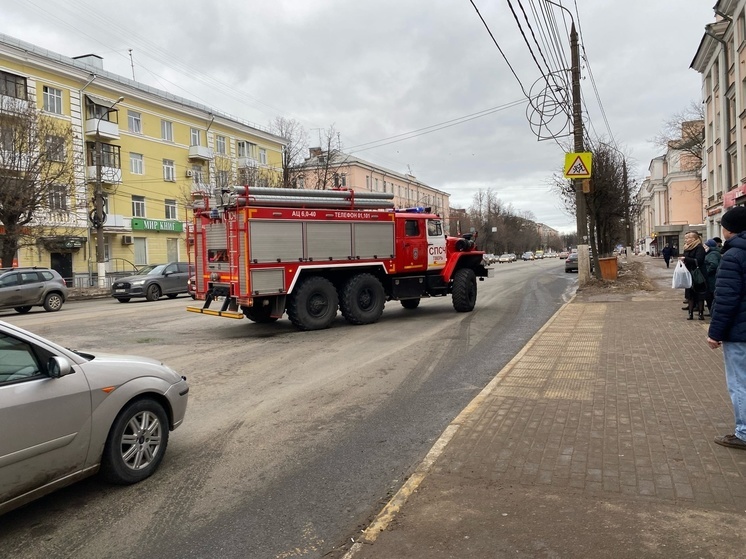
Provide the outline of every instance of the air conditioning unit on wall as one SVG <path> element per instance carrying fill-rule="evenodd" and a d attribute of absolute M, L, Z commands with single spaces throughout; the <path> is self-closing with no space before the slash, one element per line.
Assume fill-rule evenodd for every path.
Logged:
<path fill-rule="evenodd" d="M 123 235 L 122 238 L 122 244 L 125 245 L 132 245 L 134 242 L 132 235 Z"/>
<path fill-rule="evenodd" d="M 186 170 L 186 177 L 192 177 L 193 175 L 193 171 L 191 170 Z"/>

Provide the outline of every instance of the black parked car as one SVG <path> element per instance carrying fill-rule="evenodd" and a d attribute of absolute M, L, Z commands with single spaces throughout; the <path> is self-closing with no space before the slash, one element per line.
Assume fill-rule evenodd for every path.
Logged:
<path fill-rule="evenodd" d="M 128 302 L 134 297 L 144 297 L 149 301 L 156 301 L 163 295 L 173 298 L 182 293 L 187 293 L 187 283 L 190 276 L 194 274 L 193 266 L 186 262 L 170 262 L 172 263 L 145 266 L 135 275 L 117 279 L 112 285 L 112 296 L 122 303 Z"/>

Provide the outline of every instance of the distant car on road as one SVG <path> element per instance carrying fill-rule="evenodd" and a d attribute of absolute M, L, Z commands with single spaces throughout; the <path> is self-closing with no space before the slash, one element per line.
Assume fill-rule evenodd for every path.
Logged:
<path fill-rule="evenodd" d="M 122 303 L 128 302 L 134 297 L 144 297 L 149 301 L 158 300 L 163 294 L 173 299 L 179 294 L 188 292 L 188 281 L 190 276 L 194 274 L 194 267 L 186 262 L 171 262 L 167 264 L 151 265 L 141 268 L 136 275 L 120 278 L 113 282 L 111 295 Z"/>
<path fill-rule="evenodd" d="M 517 257 L 515 253 L 509 253 L 509 257 L 511 258 L 511 262 L 513 262 L 517 260 Z"/>
<path fill-rule="evenodd" d="M 574 252 L 569 254 L 565 261 L 565 269 L 566 273 L 574 272 L 578 272 L 578 252 Z M 593 262 L 591 258 L 590 263 L 590 268 L 593 272 Z"/>
<path fill-rule="evenodd" d="M 512 262 L 510 255 L 506 253 L 503 253 L 498 259 L 498 263 L 508 263 Z"/>
<path fill-rule="evenodd" d="M 100 471 L 107 481 L 121 485 L 132 484 L 147 478 L 157 469 L 165 454 L 170 432 L 182 423 L 186 410 L 189 389 L 185 378 L 157 360 L 141 357 L 103 354 L 95 355 L 67 349 L 32 333 L 0 321 L 0 424 L 4 427 L 0 440 L 0 515 L 60 488 Z"/>
<path fill-rule="evenodd" d="M 54 270 L 42 267 L 24 267 L 22 268 L 0 268 L 0 310 L 12 308 L 17 312 L 21 314 L 29 312 L 33 306 L 42 306 L 46 311 L 51 312 L 59 311 L 67 298 L 68 290 L 65 280 Z"/>
<path fill-rule="evenodd" d="M 559 258 L 562 259 L 566 259 L 569 255 L 570 254 L 566 251 L 563 251 L 559 253 Z"/>
<path fill-rule="evenodd" d="M 573 253 L 569 254 L 565 261 L 565 272 L 568 273 L 573 272 L 578 272 L 578 256 L 577 251 Z"/>
<path fill-rule="evenodd" d="M 535 259 L 535 258 L 533 253 L 529 251 L 522 253 L 522 260 L 527 261 L 531 261 Z"/>

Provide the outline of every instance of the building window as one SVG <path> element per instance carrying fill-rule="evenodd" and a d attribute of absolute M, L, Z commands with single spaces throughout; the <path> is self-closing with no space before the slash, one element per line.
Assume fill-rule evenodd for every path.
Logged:
<path fill-rule="evenodd" d="M 58 89 L 47 86 L 43 86 L 43 102 L 45 111 L 56 114 L 62 114 L 62 91 Z"/>
<path fill-rule="evenodd" d="M 371 190 L 371 177 L 367 175 L 366 176 L 366 188 L 367 190 Z"/>
<path fill-rule="evenodd" d="M 173 142 L 173 122 L 165 120 L 161 120 L 161 138 L 166 141 Z"/>
<path fill-rule="evenodd" d="M 196 184 L 205 184 L 204 177 L 204 171 L 202 166 L 198 164 L 194 164 L 192 167 L 192 172 L 193 182 Z"/>
<path fill-rule="evenodd" d="M 7 152 L 11 152 L 15 151 L 15 144 L 14 129 L 11 127 L 0 128 L 0 150 Z"/>
<path fill-rule="evenodd" d="M 217 137 L 216 135 L 216 149 L 217 153 L 221 155 L 225 155 L 226 153 L 226 138 L 223 136 L 218 135 Z"/>
<path fill-rule="evenodd" d="M 163 159 L 163 177 L 165 181 L 175 182 L 175 164 L 173 160 Z"/>
<path fill-rule="evenodd" d="M 130 171 L 132 174 L 143 175 L 144 173 L 144 159 L 142 154 L 134 153 L 130 153 Z"/>
<path fill-rule="evenodd" d="M 260 164 L 265 165 L 267 164 L 267 153 L 266 149 L 260 147 L 259 152 L 259 160 Z"/>
<path fill-rule="evenodd" d="M 218 170 L 216 173 L 216 186 L 219 188 L 227 188 L 229 185 L 229 172 L 226 170 Z"/>
<path fill-rule="evenodd" d="M 172 220 L 177 220 L 177 205 L 176 200 L 172 199 L 167 199 L 163 202 L 165 202 L 165 219 Z"/>
<path fill-rule="evenodd" d="M 120 169 L 120 146 L 104 143 L 100 143 L 101 156 L 100 163 L 102 167 L 106 167 Z M 87 164 L 90 166 L 95 166 L 99 160 L 97 156 L 96 146 L 96 142 L 87 142 Z"/>
<path fill-rule="evenodd" d="M 141 113 L 129 110 L 128 111 L 128 128 L 129 132 L 137 134 L 142 134 L 142 117 Z"/>
<path fill-rule="evenodd" d="M 68 209 L 67 202 L 67 193 L 65 185 L 51 185 L 49 192 L 49 209 L 53 211 L 65 211 Z"/>
<path fill-rule="evenodd" d="M 238 157 L 245 157 L 256 161 L 257 153 L 257 145 L 246 141 L 239 141 L 237 144 L 238 153 Z"/>
<path fill-rule="evenodd" d="M 145 196 L 132 195 L 132 217 L 146 217 L 145 212 Z"/>
<path fill-rule="evenodd" d="M 48 135 L 45 140 L 46 148 L 46 156 L 49 161 L 64 162 L 66 154 L 65 145 L 65 138 L 61 136 Z"/>
<path fill-rule="evenodd" d="M 201 132 L 200 130 L 195 128 L 191 128 L 190 131 L 190 146 L 200 146 L 201 136 Z"/>
<path fill-rule="evenodd" d="M 5 72 L 0 71 L 0 94 L 18 99 L 27 100 L 27 85 L 26 78 Z"/>

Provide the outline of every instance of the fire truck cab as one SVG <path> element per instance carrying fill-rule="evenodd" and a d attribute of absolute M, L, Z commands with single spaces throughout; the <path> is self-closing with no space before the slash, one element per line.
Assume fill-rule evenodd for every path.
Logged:
<path fill-rule="evenodd" d="M 454 309 L 463 313 L 474 309 L 477 292 L 477 280 L 491 275 L 492 270 L 482 265 L 483 252 L 477 250 L 472 236 L 449 237 L 445 235 L 441 218 L 423 207 L 397 211 L 391 207 L 391 194 L 355 192 L 351 190 L 303 191 L 289 189 L 234 187 L 233 192 L 221 197 L 212 208 L 206 199 L 196 206 L 189 241 L 194 250 L 196 274 L 196 299 L 204 300 L 203 307 L 191 306 L 188 311 L 231 318 L 246 317 L 257 323 L 272 322 L 287 314 L 292 323 L 301 330 L 313 330 L 330 327 L 339 310 L 351 324 L 375 323 L 380 317 L 386 301 L 397 300 L 407 309 L 416 309 L 422 298 L 452 295 Z M 220 300 L 219 310 L 211 306 Z"/>

